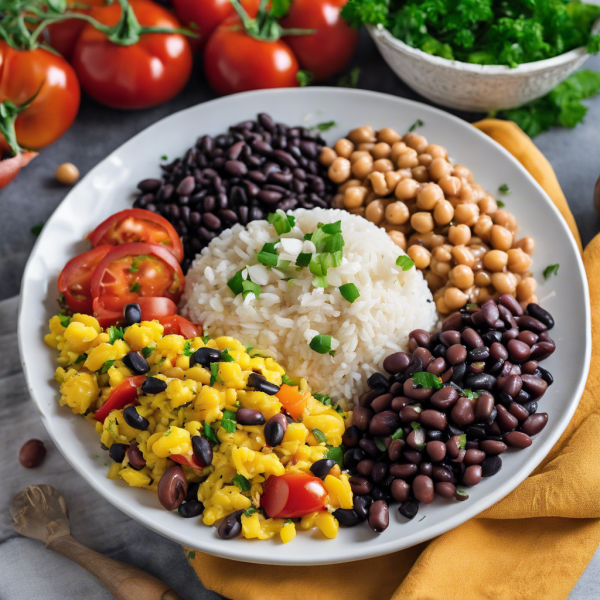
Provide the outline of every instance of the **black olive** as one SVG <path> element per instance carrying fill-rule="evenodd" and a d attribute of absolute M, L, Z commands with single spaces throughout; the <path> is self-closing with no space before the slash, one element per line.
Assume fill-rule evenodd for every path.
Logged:
<path fill-rule="evenodd" d="M 194 455 L 198 461 L 202 462 L 206 467 L 212 463 L 213 455 L 213 451 L 212 447 L 210 443 L 207 439 L 197 435 L 192 437 L 192 446 Z"/>

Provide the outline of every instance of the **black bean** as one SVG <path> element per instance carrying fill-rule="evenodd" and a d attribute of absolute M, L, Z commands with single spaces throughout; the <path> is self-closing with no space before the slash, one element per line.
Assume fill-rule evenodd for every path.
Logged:
<path fill-rule="evenodd" d="M 482 470 L 482 477 L 490 477 L 496 474 L 501 469 L 502 465 L 502 459 L 498 456 L 488 456 L 480 463 Z"/>
<path fill-rule="evenodd" d="M 368 378 L 367 383 L 371 389 L 379 388 L 388 389 L 390 385 L 387 378 L 383 375 L 379 373 L 374 373 Z"/>
<path fill-rule="evenodd" d="M 401 515 L 410 520 L 412 520 L 416 515 L 418 513 L 419 505 L 418 501 L 414 500 L 408 500 L 410 501 L 403 502 L 399 508 L 398 511 Z"/>
<path fill-rule="evenodd" d="M 113 443 L 109 450 L 109 455 L 112 460 L 118 463 L 122 463 L 125 457 L 127 449 L 127 445 L 120 443 Z"/>
<path fill-rule="evenodd" d="M 222 358 L 221 351 L 217 349 L 206 347 L 202 347 L 195 352 L 192 356 L 194 360 L 190 360 L 190 366 L 193 366 L 194 364 L 198 364 L 207 368 L 211 363 L 220 362 Z"/>
<path fill-rule="evenodd" d="M 138 412 L 135 406 L 127 406 L 123 411 L 123 416 L 127 424 L 132 428 L 144 431 L 149 427 L 149 421 L 141 415 Z"/>
<path fill-rule="evenodd" d="M 139 182 L 137 186 L 139 190 L 145 193 L 154 192 L 158 190 L 161 185 L 161 181 L 157 179 L 146 179 Z"/>
<path fill-rule="evenodd" d="M 196 460 L 205 466 L 211 465 L 213 457 L 213 449 L 209 441 L 206 438 L 196 435 L 191 438 L 194 456 Z"/>
<path fill-rule="evenodd" d="M 136 352 L 132 351 L 125 355 L 122 359 L 125 366 L 136 374 L 140 375 L 150 372 L 150 366 L 143 356 Z"/>
<path fill-rule="evenodd" d="M 360 448 L 354 448 L 345 452 L 344 457 L 343 464 L 344 468 L 350 470 L 354 470 L 360 461 L 362 461 L 366 456 L 364 451 Z"/>
<path fill-rule="evenodd" d="M 324 479 L 332 468 L 334 467 L 336 463 L 334 460 L 325 458 L 317 461 L 313 463 L 310 469 L 313 474 L 317 477 Z"/>
<path fill-rule="evenodd" d="M 373 501 L 370 496 L 355 496 L 353 499 L 353 507 L 359 519 L 363 521 L 367 519 L 369 515 L 369 509 Z"/>
<path fill-rule="evenodd" d="M 253 390 L 259 391 L 265 393 L 269 395 L 275 395 L 280 391 L 280 387 L 268 381 L 264 376 L 257 373 L 251 373 L 248 378 L 247 386 L 255 389 Z"/>
<path fill-rule="evenodd" d="M 136 470 L 142 470 L 146 465 L 146 461 L 143 456 L 142 452 L 138 449 L 137 441 L 134 440 L 128 447 L 126 453 L 129 462 L 129 466 Z"/>
<path fill-rule="evenodd" d="M 158 394 L 165 391 L 167 388 L 167 383 L 164 381 L 155 377 L 147 377 L 143 383 L 141 389 L 143 394 Z"/>
<path fill-rule="evenodd" d="M 242 530 L 241 521 L 241 516 L 244 514 L 245 510 L 238 510 L 224 518 L 217 529 L 218 535 L 223 539 L 232 539 L 239 536 Z"/>
<path fill-rule="evenodd" d="M 538 367 L 538 369 L 540 373 L 541 378 L 545 381 L 548 386 L 552 385 L 554 381 L 554 379 L 552 375 L 549 371 L 542 367 Z"/>
<path fill-rule="evenodd" d="M 285 432 L 283 427 L 277 418 L 278 414 L 268 420 L 264 428 L 264 434 L 266 442 L 268 446 L 273 447 L 278 446 L 281 442 L 283 438 Z"/>
<path fill-rule="evenodd" d="M 198 500 L 191 500 L 180 505 L 178 509 L 178 513 L 184 518 L 191 518 L 199 516 L 203 513 L 204 509 L 204 505 Z"/>
<path fill-rule="evenodd" d="M 344 435 L 343 433 L 342 439 L 343 443 L 348 447 L 352 447 L 356 446 L 359 442 L 362 436 L 362 432 L 354 425 L 353 425 L 346 429 Z"/>
<path fill-rule="evenodd" d="M 352 527 L 360 523 L 362 519 L 359 516 L 355 509 L 345 509 L 339 508 L 333 512 L 333 516 L 337 519 L 340 525 L 347 527 Z"/>
<path fill-rule="evenodd" d="M 124 317 L 127 325 L 132 325 L 141 322 L 142 318 L 141 309 L 139 304 L 133 303 L 129 303 L 125 305 L 124 312 Z"/>
<path fill-rule="evenodd" d="M 493 389 L 496 383 L 496 378 L 489 374 L 484 373 L 480 374 L 473 374 L 465 376 L 465 386 L 472 390 L 480 390 L 484 389 L 490 391 Z"/>
<path fill-rule="evenodd" d="M 239 408 L 236 413 L 236 422 L 242 425 L 250 426 L 254 426 L 261 425 L 265 424 L 266 420 L 262 413 L 258 411 L 253 409 L 243 408 Z"/>

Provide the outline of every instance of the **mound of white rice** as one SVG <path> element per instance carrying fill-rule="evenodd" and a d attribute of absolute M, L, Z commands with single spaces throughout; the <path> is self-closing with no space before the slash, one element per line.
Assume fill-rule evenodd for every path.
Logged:
<path fill-rule="evenodd" d="M 296 224 L 292 231 L 281 236 L 282 242 L 278 249 L 279 259 L 294 261 L 300 252 L 315 252 L 312 242 L 304 240 L 304 234 L 313 232 L 319 223 L 331 223 L 341 220 L 344 242 L 342 265 L 329 269 L 327 276 L 330 286 L 324 289 L 312 287 L 313 276 L 307 268 L 294 272 L 293 284 L 283 279 L 290 274 L 268 269 L 257 261 L 256 256 L 266 242 L 275 242 L 279 237 L 272 225 L 263 220 L 251 222 L 247 227 L 236 225 L 213 240 L 197 257 L 188 272 L 182 310 L 193 322 L 200 323 L 211 337 L 222 335 L 234 336 L 246 345 L 270 350 L 292 376 L 306 378 L 313 391 L 327 393 L 351 407 L 357 396 L 367 389 L 366 378 L 376 371 L 382 371 L 382 360 L 391 352 L 406 349 L 409 331 L 417 328 L 432 329 L 437 319 L 435 304 L 421 273 L 414 268 L 404 272 L 395 263 L 403 251 L 391 241 L 386 232 L 365 219 L 340 210 L 300 209 L 288 213 L 296 217 Z M 251 280 L 261 285 L 260 297 L 235 295 L 226 284 L 237 272 L 247 268 Z M 316 334 L 331 335 L 335 355 L 317 353 L 308 346 Z M 350 281 L 358 287 L 361 296 L 352 303 L 342 297 L 337 287 Z"/>

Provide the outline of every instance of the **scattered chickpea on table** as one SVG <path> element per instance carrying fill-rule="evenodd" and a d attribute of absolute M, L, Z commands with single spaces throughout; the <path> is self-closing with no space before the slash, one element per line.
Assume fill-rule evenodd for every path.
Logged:
<path fill-rule="evenodd" d="M 504 294 L 513 294 L 523 307 L 538 302 L 536 293 L 537 283 L 530 271 L 535 242 L 532 237 L 517 238 L 518 226 L 514 215 L 499 207 L 494 197 L 475 181 L 472 172 L 466 166 L 450 163 L 446 148 L 436 144 L 429 144 L 424 136 L 411 132 L 402 136 L 389 127 L 375 131 L 368 125 L 350 131 L 347 138 L 341 138 L 331 147 L 323 147 L 319 161 L 328 168 L 328 177 L 339 186 L 332 205 L 362 216 L 386 230 L 394 242 L 405 251 L 423 273 L 440 313 L 446 314 L 462 308 L 469 303 L 478 304 Z"/>

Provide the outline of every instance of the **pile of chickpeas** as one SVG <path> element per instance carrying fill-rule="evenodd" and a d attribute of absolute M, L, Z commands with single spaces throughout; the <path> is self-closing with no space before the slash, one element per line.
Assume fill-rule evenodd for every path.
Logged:
<path fill-rule="evenodd" d="M 323 147 L 319 161 L 328 168 L 328 177 L 339 186 L 332 205 L 363 217 L 386 230 L 394 242 L 405 251 L 423 273 L 433 294 L 439 313 L 446 314 L 462 308 L 469 303 L 480 305 L 487 300 L 507 293 L 515 296 L 523 307 L 538 302 L 536 295 L 537 281 L 530 275 L 531 258 L 536 243 L 532 237 L 517 238 L 518 227 L 514 215 L 498 207 L 497 200 L 475 181 L 472 172 L 466 166 L 450 164 L 446 148 L 429 142 L 419 133 L 408 133 L 402 136 L 389 127 L 376 131 L 369 125 L 349 131 L 348 136 L 337 141 L 333 147 Z"/>

